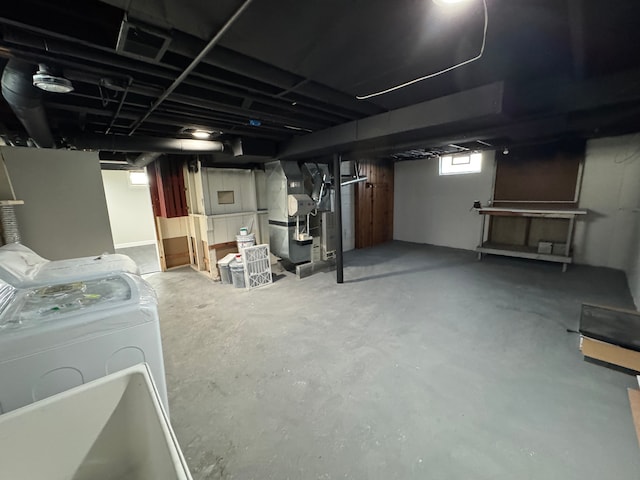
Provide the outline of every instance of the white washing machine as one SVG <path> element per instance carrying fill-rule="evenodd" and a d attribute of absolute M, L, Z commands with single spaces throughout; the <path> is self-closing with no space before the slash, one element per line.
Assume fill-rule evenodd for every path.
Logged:
<path fill-rule="evenodd" d="M 168 407 L 165 377 L 156 296 L 152 287 L 138 276 L 127 274 L 118 274 L 104 277 L 49 286 L 18 289 L 0 280 L 0 413 L 5 413 L 55 394 L 142 362 L 148 364 L 166 411 Z"/>
<path fill-rule="evenodd" d="M 45 259 L 24 245 L 17 243 L 0 246 L 0 279 L 16 287 L 36 286 L 73 281 L 79 278 L 101 277 L 109 273 L 121 272 L 139 274 L 139 269 L 137 265 L 130 257 L 120 254 L 106 254 L 89 257 L 84 257 L 55 261 Z"/>

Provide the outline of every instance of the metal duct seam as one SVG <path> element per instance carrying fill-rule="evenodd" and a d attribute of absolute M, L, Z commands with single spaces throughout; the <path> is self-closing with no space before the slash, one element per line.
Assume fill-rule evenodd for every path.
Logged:
<path fill-rule="evenodd" d="M 42 102 L 42 91 L 33 86 L 33 74 L 36 70 L 35 66 L 15 59 L 10 59 L 3 72 L 1 82 L 2 94 L 16 116 L 20 121 L 35 144 L 42 148 L 55 148 L 55 143 Z"/>
<path fill-rule="evenodd" d="M 68 143 L 78 149 L 87 150 L 100 150 L 126 152 L 144 152 L 173 153 L 180 154 L 222 152 L 224 148 L 223 143 L 218 141 L 153 137 L 112 135 L 86 135 L 75 138 Z"/>

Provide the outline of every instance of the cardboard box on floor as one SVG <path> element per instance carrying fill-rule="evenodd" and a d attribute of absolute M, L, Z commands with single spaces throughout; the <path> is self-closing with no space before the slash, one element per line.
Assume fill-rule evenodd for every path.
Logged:
<path fill-rule="evenodd" d="M 622 347 L 598 340 L 583 336 L 581 336 L 580 343 L 580 349 L 585 357 L 587 357 L 638 372 L 640 372 L 640 352 Z"/>

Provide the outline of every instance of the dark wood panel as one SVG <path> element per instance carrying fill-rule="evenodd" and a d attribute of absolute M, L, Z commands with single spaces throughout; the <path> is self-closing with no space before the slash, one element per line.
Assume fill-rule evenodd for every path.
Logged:
<path fill-rule="evenodd" d="M 152 205 L 155 216 L 170 218 L 184 216 L 188 215 L 182 163 L 174 158 L 161 157 L 147 167 L 150 186 Z"/>
<path fill-rule="evenodd" d="M 498 155 L 497 162 L 494 195 L 495 202 L 512 200 L 519 201 L 544 202 L 573 202 L 575 197 L 580 163 L 584 157 L 584 144 L 568 147 L 564 145 L 548 145 L 540 147 L 512 151 L 509 155 Z"/>
<path fill-rule="evenodd" d="M 527 245 L 529 222 L 527 218 L 515 216 L 495 216 L 491 215 L 490 224 L 489 242 L 498 244 L 513 245 Z"/>
<path fill-rule="evenodd" d="M 368 178 L 367 182 L 356 184 L 355 195 L 356 228 L 355 235 L 356 248 L 366 248 L 392 240 L 393 236 L 393 165 L 389 162 L 360 162 L 360 173 Z"/>
<path fill-rule="evenodd" d="M 530 222 L 530 232 L 528 240 L 529 246 L 535 247 L 541 241 L 566 244 L 566 242 L 569 226 L 569 219 L 537 218 L 532 218 Z"/>

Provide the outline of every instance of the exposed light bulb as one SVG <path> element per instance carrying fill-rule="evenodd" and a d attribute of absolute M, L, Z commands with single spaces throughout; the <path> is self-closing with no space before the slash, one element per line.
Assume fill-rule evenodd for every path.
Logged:
<path fill-rule="evenodd" d="M 451 5 L 455 4 L 462 3 L 469 0 L 434 0 L 432 1 L 438 5 Z"/>
<path fill-rule="evenodd" d="M 196 130 L 192 132 L 192 136 L 195 138 L 200 139 L 207 139 L 210 137 L 211 133 L 203 130 Z"/>

